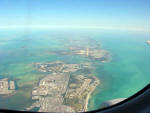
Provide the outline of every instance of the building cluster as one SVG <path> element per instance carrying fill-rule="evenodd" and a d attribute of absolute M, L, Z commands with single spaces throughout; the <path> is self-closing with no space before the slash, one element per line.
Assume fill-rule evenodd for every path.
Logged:
<path fill-rule="evenodd" d="M 76 72 L 82 69 L 90 67 L 90 63 L 74 64 L 67 64 L 63 62 L 59 61 L 55 61 L 57 62 L 43 63 L 36 63 L 37 67 L 38 70 L 44 72 L 50 72 L 52 73 L 45 76 L 45 77 L 41 79 L 36 87 L 32 90 L 32 99 L 37 101 L 32 105 L 25 110 L 31 110 L 36 107 L 38 107 L 40 112 L 63 112 L 61 111 L 68 112 L 75 112 L 86 111 L 86 107 L 84 106 L 87 106 L 88 100 L 87 98 L 91 91 L 94 89 L 93 84 L 97 79 L 93 78 L 92 76 L 88 77 L 87 75 L 85 78 L 84 74 L 78 75 L 77 76 L 75 72 Z"/>
<path fill-rule="evenodd" d="M 13 81 L 8 81 L 8 78 L 3 78 L 5 79 L 0 79 L 0 95 L 4 95 L 13 93 L 15 90 L 15 82 Z"/>

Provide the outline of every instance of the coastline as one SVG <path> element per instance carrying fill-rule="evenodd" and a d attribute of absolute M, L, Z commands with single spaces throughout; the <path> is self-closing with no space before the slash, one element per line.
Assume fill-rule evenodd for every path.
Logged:
<path fill-rule="evenodd" d="M 85 106 L 84 110 L 85 112 L 88 111 L 88 107 L 89 101 L 91 95 L 99 84 L 100 84 L 100 80 L 99 79 L 95 77 L 96 81 L 94 82 L 98 82 L 96 84 L 92 89 L 87 96 L 86 100 L 85 101 Z"/>
<path fill-rule="evenodd" d="M 85 107 L 84 111 L 87 111 L 88 109 L 89 100 L 91 95 L 93 91 L 91 91 L 87 96 L 85 103 Z M 95 90 L 95 89 L 94 88 L 94 90 Z"/>

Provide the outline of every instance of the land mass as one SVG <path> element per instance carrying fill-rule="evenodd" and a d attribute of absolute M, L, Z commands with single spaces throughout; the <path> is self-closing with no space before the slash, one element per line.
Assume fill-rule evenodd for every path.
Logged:
<path fill-rule="evenodd" d="M 53 53 L 61 55 L 78 55 L 84 57 L 88 57 L 86 58 L 92 59 L 97 61 L 106 62 L 110 60 L 110 53 L 108 51 L 101 49 L 97 49 L 93 48 L 95 49 L 91 48 L 78 48 L 74 47 L 76 48 L 70 48 L 67 50 L 58 51 L 54 51 Z"/>
<path fill-rule="evenodd" d="M 62 61 L 58 61 L 42 63 L 32 63 L 35 68 L 35 72 L 42 74 L 42 78 L 39 79 L 38 84 L 32 89 L 31 94 L 31 99 L 32 99 L 34 103 L 26 108 L 22 110 L 45 112 L 84 112 L 88 110 L 88 103 L 90 96 L 94 91 L 96 87 L 100 84 L 100 80 L 95 76 L 94 77 L 93 70 L 95 69 L 94 65 L 93 60 L 95 60 L 99 62 L 105 62 L 110 61 L 110 53 L 107 51 L 100 48 L 98 43 L 94 40 L 88 40 L 84 41 L 83 40 L 84 44 L 79 40 L 73 41 L 73 39 L 69 45 L 69 43 L 63 44 L 61 45 L 65 45 L 65 47 L 58 50 L 52 51 L 49 53 L 53 53 L 62 56 L 70 55 L 71 56 L 79 55 L 81 57 L 87 57 L 89 62 L 84 61 L 81 63 L 67 63 Z M 6 78 L 7 79 L 0 79 L 0 95 L 4 95 L 11 94 L 16 91 L 15 90 L 15 82 L 11 81 Z"/>
<path fill-rule="evenodd" d="M 37 86 L 33 89 L 32 94 L 32 98 L 33 100 L 37 100 L 34 104 L 26 109 L 27 110 L 31 110 L 34 108 L 39 108 L 38 112 L 82 112 L 87 111 L 88 102 L 90 94 L 93 92 L 97 85 L 101 84 L 100 83 L 99 79 L 89 73 L 88 75 L 86 72 L 86 75 L 84 74 L 85 70 L 91 67 L 91 63 L 73 64 L 67 64 L 63 62 L 59 61 L 55 61 L 57 62 L 43 63 L 36 63 L 36 64 L 38 71 L 45 72 L 50 72 L 52 73 L 47 75 L 42 79 L 40 80 Z M 79 70 L 80 74 L 76 74 Z"/>
<path fill-rule="evenodd" d="M 77 40 L 71 40 L 67 42 L 64 42 L 68 44 L 65 45 L 64 43 L 65 46 L 63 50 L 53 51 L 49 52 L 52 54 L 53 52 L 53 54 L 64 55 L 70 55 L 70 56 L 74 55 L 78 55 L 84 57 L 86 57 L 90 59 L 102 62 L 107 62 L 111 60 L 111 56 L 109 52 L 99 47 L 101 46 L 97 43 L 96 42 L 95 40 L 90 40 L 92 39 L 88 40 L 88 39 L 84 41 L 82 40 L 83 41 Z M 87 44 L 84 43 L 86 42 Z"/>
<path fill-rule="evenodd" d="M 41 79 L 37 85 L 38 86 L 34 88 L 32 92 L 32 99 L 37 101 L 30 106 L 25 110 L 32 110 L 37 107 L 39 112 L 84 112 L 88 110 L 88 102 L 91 94 L 100 83 L 100 81 L 97 77 L 93 75 L 92 70 L 94 67 L 92 63 L 93 62 L 86 62 L 78 64 L 74 63 L 75 64 L 70 64 L 65 62 L 59 61 L 54 61 L 56 62 L 36 63 L 34 64 L 36 68 L 39 72 L 45 73 L 45 77 Z M 105 62 L 110 61 L 110 54 L 108 51 L 101 49 L 99 44 L 94 40 L 88 40 L 82 41 L 78 40 L 72 41 L 74 40 L 70 40 L 68 41 L 63 43 L 64 47 L 63 49 L 49 52 L 59 55 L 65 55 L 63 56 L 69 55 L 71 56 L 78 55 L 82 57 L 86 57 L 90 59 L 90 60 L 94 60 L 102 62 Z"/>
<path fill-rule="evenodd" d="M 5 79 L 0 79 L 0 95 L 6 95 L 11 94 L 15 92 L 15 82 L 13 81 L 8 81 L 8 78 L 3 78 Z"/>

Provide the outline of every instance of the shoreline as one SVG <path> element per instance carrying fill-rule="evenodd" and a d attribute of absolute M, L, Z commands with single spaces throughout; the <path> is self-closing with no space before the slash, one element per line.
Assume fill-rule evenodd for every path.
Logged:
<path fill-rule="evenodd" d="M 88 107 L 89 101 L 91 95 L 99 84 L 100 84 L 100 80 L 99 79 L 95 77 L 96 79 L 96 81 L 94 81 L 99 83 L 96 83 L 96 84 L 92 89 L 87 96 L 85 103 L 85 107 L 84 110 L 85 112 L 88 111 Z"/>
<path fill-rule="evenodd" d="M 85 108 L 84 111 L 87 111 L 88 109 L 89 99 L 93 91 L 91 91 L 87 96 L 85 104 Z"/>

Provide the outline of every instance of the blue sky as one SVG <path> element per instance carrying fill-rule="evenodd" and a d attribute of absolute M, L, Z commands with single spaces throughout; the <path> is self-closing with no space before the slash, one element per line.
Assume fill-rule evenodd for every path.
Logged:
<path fill-rule="evenodd" d="M 150 0 L 0 0 L 0 27 L 13 26 L 45 26 L 52 27 L 56 26 L 85 27 L 94 27 L 125 28 L 129 29 L 132 28 L 146 29 L 150 29 Z"/>

